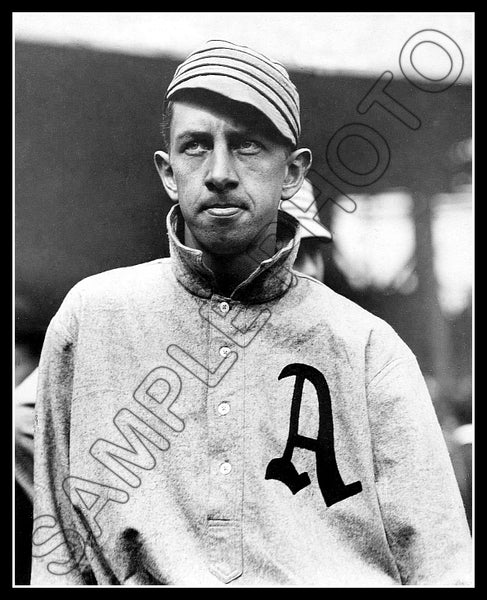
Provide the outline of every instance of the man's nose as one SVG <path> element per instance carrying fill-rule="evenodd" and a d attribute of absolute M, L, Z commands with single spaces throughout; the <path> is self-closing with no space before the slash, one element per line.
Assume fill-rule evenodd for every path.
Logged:
<path fill-rule="evenodd" d="M 210 191 L 219 193 L 232 190 L 238 186 L 238 178 L 234 166 L 233 157 L 229 149 L 222 147 L 214 147 L 208 166 L 208 171 L 205 180 L 205 185 Z"/>

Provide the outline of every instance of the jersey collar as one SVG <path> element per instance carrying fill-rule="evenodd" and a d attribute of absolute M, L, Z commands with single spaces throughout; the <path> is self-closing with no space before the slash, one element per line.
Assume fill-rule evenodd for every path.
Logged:
<path fill-rule="evenodd" d="M 233 300 L 247 304 L 266 302 L 274 299 L 282 295 L 292 286 L 296 284 L 296 276 L 292 269 L 299 247 L 299 223 L 295 218 L 279 209 L 278 215 L 277 236 L 278 251 L 272 256 L 261 262 L 245 281 L 241 282 L 233 291 L 229 298 Z M 218 293 L 213 272 L 204 264 L 202 251 L 188 247 L 181 240 L 181 231 L 184 231 L 184 221 L 178 203 L 169 212 L 167 216 L 167 226 L 171 259 L 173 270 L 177 279 L 190 293 L 203 298 L 209 298 Z"/>

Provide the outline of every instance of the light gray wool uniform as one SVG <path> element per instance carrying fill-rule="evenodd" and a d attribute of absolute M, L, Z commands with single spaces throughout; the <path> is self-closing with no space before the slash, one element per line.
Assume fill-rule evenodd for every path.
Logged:
<path fill-rule="evenodd" d="M 290 271 L 298 243 L 293 236 L 272 259 L 263 262 L 229 300 L 215 294 L 199 251 L 185 247 L 176 236 L 177 206 L 170 215 L 171 258 L 91 276 L 75 286 L 50 324 L 41 361 L 36 434 L 36 518 L 34 537 L 33 584 L 57 585 L 73 583 L 211 585 L 230 582 L 240 585 L 295 584 L 325 586 L 412 584 L 459 584 L 469 582 L 470 537 L 460 497 L 438 423 L 415 357 L 388 325 L 315 280 Z M 279 472 L 285 481 L 266 477 L 272 461 L 283 457 L 289 435 L 293 393 L 300 378 L 303 385 L 298 417 L 298 435 L 320 442 L 317 449 L 295 448 L 290 461 L 301 476 L 307 472 L 310 483 L 292 477 L 290 464 Z M 336 468 L 317 474 L 321 453 L 328 462 L 336 460 Z M 66 563 L 66 545 L 53 549 L 65 535 L 72 544 L 72 558 Z M 280 213 L 288 228 L 297 226 L 293 218 Z M 297 481 L 306 485 L 294 493 L 287 485 Z M 325 379 L 330 398 L 322 393 Z"/>
<path fill-rule="evenodd" d="M 255 270 L 226 298 L 218 293 L 216 276 L 203 261 L 203 252 L 187 244 L 181 201 L 167 215 L 171 257 L 91 276 L 75 285 L 50 323 L 40 361 L 35 434 L 35 486 L 32 585 L 153 585 L 210 586 L 225 585 L 383 586 L 409 584 L 471 585 L 471 539 L 460 496 L 438 422 L 415 357 L 390 326 L 317 281 L 291 270 L 299 247 L 298 221 L 279 210 L 276 254 L 255 263 Z M 284 68 L 249 49 L 215 40 L 191 55 L 177 70 L 166 98 L 183 89 L 202 88 L 258 108 L 287 140 L 296 145 L 299 135 L 299 97 Z"/>

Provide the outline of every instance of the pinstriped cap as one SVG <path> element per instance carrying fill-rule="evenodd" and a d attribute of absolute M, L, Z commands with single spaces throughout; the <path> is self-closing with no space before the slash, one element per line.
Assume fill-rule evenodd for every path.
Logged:
<path fill-rule="evenodd" d="M 205 89 L 222 95 L 232 100 L 252 105 L 266 116 L 283 136 L 297 145 L 300 133 L 300 118 L 299 95 L 286 70 L 282 65 L 247 47 L 222 40 L 210 40 L 202 47 L 191 53 L 177 69 L 166 93 L 167 101 L 177 92 L 184 89 Z"/>

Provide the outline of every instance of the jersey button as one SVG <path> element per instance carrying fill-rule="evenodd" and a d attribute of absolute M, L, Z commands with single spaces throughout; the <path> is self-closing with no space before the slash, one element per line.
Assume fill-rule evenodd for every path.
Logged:
<path fill-rule="evenodd" d="M 217 409 L 219 414 L 222 416 L 223 416 L 229 413 L 230 411 L 230 406 L 228 402 L 224 402 L 220 403 Z"/>
<path fill-rule="evenodd" d="M 220 465 L 220 472 L 224 475 L 226 475 L 230 473 L 232 469 L 232 467 L 230 463 L 229 462 L 225 462 Z"/>
<path fill-rule="evenodd" d="M 228 303 L 224 301 L 225 302 L 221 302 L 219 306 L 221 312 L 224 314 L 228 313 L 230 307 Z"/>

